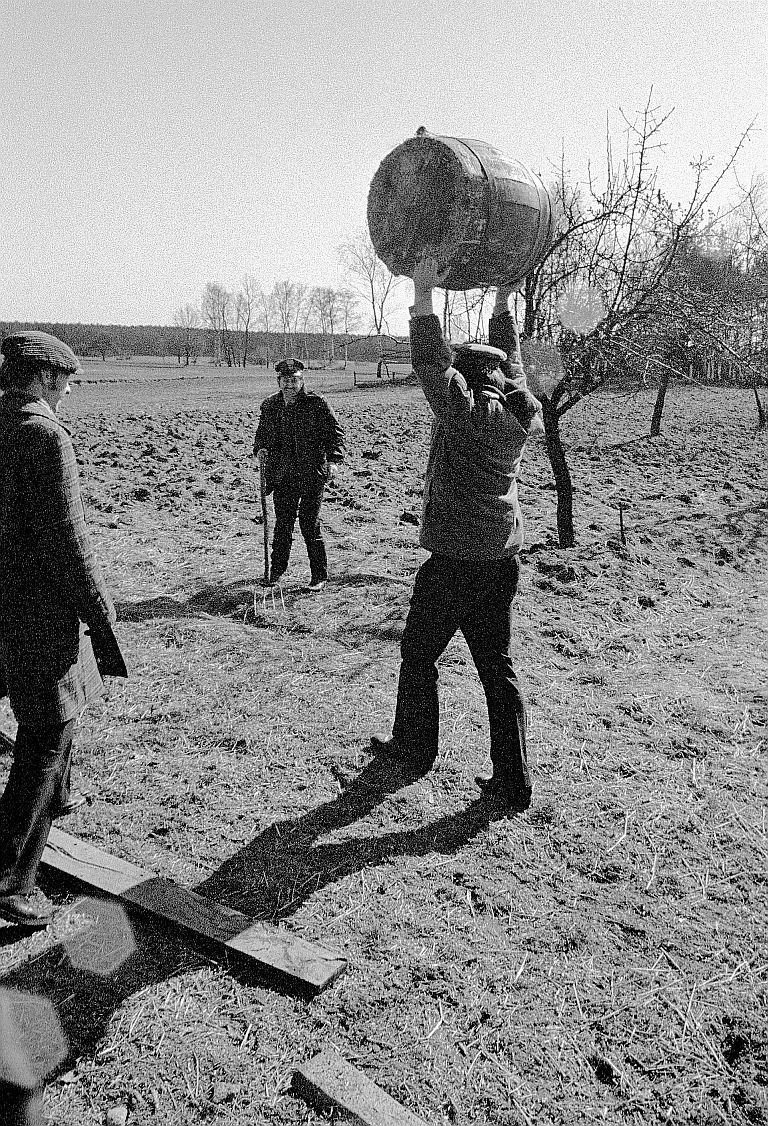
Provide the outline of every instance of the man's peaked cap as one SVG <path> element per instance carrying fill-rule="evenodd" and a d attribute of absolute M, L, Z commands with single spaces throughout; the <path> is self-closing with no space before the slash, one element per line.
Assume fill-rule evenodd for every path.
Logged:
<path fill-rule="evenodd" d="M 296 358 L 289 358 L 279 361 L 275 366 L 275 371 L 280 375 L 295 374 L 304 370 L 305 364 Z"/>
<path fill-rule="evenodd" d="M 48 333 L 35 330 L 27 330 L 10 334 L 3 339 L 0 349 L 7 362 L 20 361 L 30 364 L 38 363 L 64 372 L 72 374 L 81 370 L 81 364 L 71 349 L 63 341 Z"/>
<path fill-rule="evenodd" d="M 507 359 L 507 355 L 503 350 L 489 345 L 485 345 L 477 343 L 465 342 L 453 346 L 454 353 L 457 355 L 462 354 L 476 356 L 480 359 L 485 359 L 489 361 L 503 361 Z"/>

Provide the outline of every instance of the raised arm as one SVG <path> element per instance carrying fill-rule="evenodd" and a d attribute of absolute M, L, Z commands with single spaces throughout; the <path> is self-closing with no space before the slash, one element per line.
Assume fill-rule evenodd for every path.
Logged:
<path fill-rule="evenodd" d="M 489 324 L 489 344 L 506 352 L 509 359 L 500 365 L 510 385 L 510 389 L 527 390 L 527 384 L 520 351 L 519 334 L 516 318 L 509 306 L 510 297 L 514 291 L 510 286 L 498 286 L 496 293 L 495 304 Z"/>
<path fill-rule="evenodd" d="M 513 291 L 510 286 L 498 286 L 494 308 L 489 324 L 489 343 L 505 351 L 509 359 L 499 364 L 505 376 L 508 408 L 512 410 L 523 428 L 529 436 L 544 432 L 544 428 L 541 404 L 528 387 L 520 350 L 519 333 L 515 315 L 509 304 Z"/>
<path fill-rule="evenodd" d="M 436 258 L 426 254 L 416 266 L 413 273 L 414 301 L 410 309 L 410 331 L 412 362 L 414 370 L 420 379 L 424 393 L 436 417 L 444 418 L 448 409 L 451 376 L 448 372 L 451 366 L 452 353 L 443 336 L 439 319 L 433 312 L 433 290 L 446 276 L 448 268 L 440 265 Z"/>

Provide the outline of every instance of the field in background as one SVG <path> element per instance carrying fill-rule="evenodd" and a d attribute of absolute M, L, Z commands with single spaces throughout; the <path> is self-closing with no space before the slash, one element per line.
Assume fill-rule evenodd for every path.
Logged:
<path fill-rule="evenodd" d="M 93 535 L 117 601 L 131 676 L 83 718 L 75 774 L 97 794 L 93 806 L 64 823 L 67 830 L 234 907 L 345 952 L 351 968 L 330 990 L 309 1004 L 245 984 L 166 934 L 136 925 L 139 948 L 109 980 L 74 984 L 66 957 L 43 935 L 0 950 L 16 984 L 53 995 L 72 1046 L 65 1073 L 46 1088 L 47 1110 L 58 1126 L 101 1123 L 110 1105 L 127 1105 L 130 1123 L 315 1124 L 326 1121 L 289 1092 L 291 1069 L 327 1042 L 430 1124 L 768 1123 L 766 741 L 766 436 L 755 435 L 748 392 L 670 392 L 662 438 L 646 439 L 652 397 L 594 395 L 566 417 L 576 490 L 577 548 L 555 549 L 555 490 L 542 444 L 531 444 L 520 486 L 529 531 L 517 608 L 519 665 L 528 686 L 536 800 L 527 816 L 499 821 L 478 798 L 472 777 L 487 761 L 484 701 L 464 641 L 455 638 L 441 665 L 442 742 L 438 767 L 417 783 L 367 753 L 368 734 L 391 718 L 398 665 L 398 641 L 420 552 L 416 528 L 430 419 L 417 387 L 350 390 L 351 372 L 317 376 L 348 429 L 350 457 L 324 507 L 334 579 L 319 597 L 303 591 L 309 568 L 298 535 L 282 603 L 262 605 L 259 503 L 250 452 L 260 398 L 274 388 L 272 372 L 254 377 L 241 376 L 78 386 L 65 406 L 81 458 Z M 618 502 L 624 504 L 628 543 L 618 541 Z"/>
<path fill-rule="evenodd" d="M 215 379 L 227 386 L 239 380 L 254 381 L 259 386 L 277 385 L 273 362 L 269 367 L 250 363 L 246 369 L 223 366 L 216 367 L 208 358 L 201 358 L 197 364 L 179 365 L 175 358 L 137 357 L 125 360 L 110 359 L 106 361 L 86 357 L 81 360 L 83 373 L 71 382 L 74 389 L 82 384 L 113 383 L 142 383 L 160 380 L 186 380 Z M 345 365 L 341 359 L 324 368 L 312 367 L 305 371 L 306 384 L 318 390 L 327 390 L 353 383 L 354 372 L 376 381 L 378 364 L 372 361 L 350 361 Z M 393 364 L 387 366 L 395 380 L 407 376 L 411 370 L 410 364 Z M 388 383 L 386 372 L 377 382 Z"/>

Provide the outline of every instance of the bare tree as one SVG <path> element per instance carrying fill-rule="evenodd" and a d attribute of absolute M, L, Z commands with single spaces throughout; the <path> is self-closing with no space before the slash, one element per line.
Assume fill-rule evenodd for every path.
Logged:
<path fill-rule="evenodd" d="M 271 362 L 271 334 L 273 330 L 276 311 L 273 291 L 268 293 L 259 287 L 257 295 L 257 322 L 264 332 L 266 337 L 265 350 L 265 362 L 268 367 Z"/>
<path fill-rule="evenodd" d="M 173 323 L 178 329 L 176 334 L 178 349 L 177 353 L 180 364 L 183 355 L 185 366 L 189 366 L 191 362 L 196 363 L 200 350 L 200 335 L 199 330 L 201 322 L 200 310 L 190 303 L 186 304 L 177 309 L 173 316 Z"/>
<path fill-rule="evenodd" d="M 372 328 L 377 337 L 388 331 L 387 316 L 387 309 L 399 281 L 388 269 L 378 257 L 367 230 L 357 232 L 354 236 L 339 247 L 339 258 L 349 280 L 349 284 L 362 298 L 370 310 L 372 318 Z"/>
<path fill-rule="evenodd" d="M 241 287 L 234 300 L 235 325 L 240 335 L 239 346 L 239 358 L 242 368 L 246 367 L 248 355 L 251 325 L 255 315 L 260 293 L 260 289 L 255 278 L 247 275 L 242 280 Z"/>
<path fill-rule="evenodd" d="M 446 338 L 467 340 L 475 342 L 482 342 L 486 339 L 484 326 L 487 318 L 488 302 L 491 297 L 491 287 L 484 287 L 479 289 L 466 291 L 445 291 L 443 306 L 443 331 Z"/>
<path fill-rule="evenodd" d="M 329 342 L 326 347 L 327 361 L 332 364 L 335 359 L 335 334 L 342 316 L 339 291 L 332 287 L 322 286 L 313 288 L 310 298 L 316 313 L 317 324 L 324 339 Z"/>
<path fill-rule="evenodd" d="M 229 323 L 233 310 L 233 296 L 224 286 L 217 282 L 208 282 L 203 293 L 201 304 L 201 315 L 204 325 L 211 330 L 213 346 L 213 363 L 218 366 L 225 362 L 231 367 L 233 360 L 230 339 Z"/>
<path fill-rule="evenodd" d="M 308 318 L 311 314 L 311 304 L 309 298 L 309 287 L 304 283 L 296 282 L 294 286 L 294 301 L 293 322 L 292 326 L 295 350 L 299 351 L 299 326 L 301 325 L 303 333 L 303 348 L 306 362 L 309 362 L 308 358 L 306 332 Z"/>
<path fill-rule="evenodd" d="M 723 169 L 706 184 L 708 163 L 702 159 L 694 163 L 694 185 L 687 205 L 674 207 L 659 192 L 654 152 L 660 147 L 660 133 L 669 116 L 652 105 L 652 90 L 643 110 L 626 124 L 626 152 L 617 162 L 608 135 L 604 181 L 599 190 L 590 174 L 588 185 L 571 187 L 563 170 L 556 193 L 560 214 L 560 228 L 545 258 L 525 282 L 524 337 L 557 343 L 563 364 L 546 385 L 533 388 L 542 400 L 547 448 L 554 473 L 558 499 L 557 516 L 559 544 L 565 548 L 574 544 L 572 483 L 560 432 L 561 418 L 586 396 L 601 386 L 611 368 L 623 365 L 640 325 L 652 318 L 687 234 L 695 229 L 715 189 L 732 165 L 749 132 L 744 133 Z M 561 315 L 571 293 L 574 318 Z"/>
<path fill-rule="evenodd" d="M 283 355 L 288 356 L 291 352 L 291 338 L 292 328 L 296 317 L 297 301 L 296 283 L 286 279 L 275 283 L 271 295 L 272 303 L 276 316 L 276 321 L 283 335 Z"/>
<path fill-rule="evenodd" d="M 351 336 L 359 330 L 361 317 L 358 294 L 354 290 L 343 288 L 337 291 L 337 301 L 339 321 L 339 325 L 344 335 L 344 366 L 346 370 L 348 362 L 348 350 Z"/>
<path fill-rule="evenodd" d="M 95 335 L 90 342 L 90 348 L 98 354 L 104 362 L 109 354 L 115 354 L 117 350 L 116 338 L 112 332 L 104 330 Z"/>

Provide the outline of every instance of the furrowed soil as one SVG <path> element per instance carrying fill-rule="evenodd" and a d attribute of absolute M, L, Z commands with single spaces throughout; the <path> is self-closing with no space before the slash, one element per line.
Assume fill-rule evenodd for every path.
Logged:
<path fill-rule="evenodd" d="M 347 973 L 311 1002 L 249 984 L 169 931 L 135 920 L 117 923 L 105 964 L 76 968 L 66 951 L 76 912 L 32 938 L 1 930 L 0 965 L 8 984 L 53 998 L 70 1047 L 45 1088 L 46 1109 L 57 1126 L 101 1123 L 110 1107 L 127 1107 L 129 1123 L 297 1124 L 328 1121 L 289 1089 L 293 1068 L 328 1044 L 428 1124 L 768 1123 L 766 686 L 768 675 L 766 445 L 749 392 L 682 388 L 668 396 L 662 437 L 648 439 L 651 395 L 593 395 L 566 415 L 564 433 L 575 483 L 576 548 L 556 548 L 554 483 L 543 443 L 530 442 L 519 489 L 528 527 L 514 650 L 528 693 L 534 801 L 527 815 L 503 819 L 479 798 L 473 775 L 487 766 L 487 719 L 480 685 L 462 637 L 453 640 L 440 664 L 441 748 L 437 768 L 418 782 L 368 753 L 368 735 L 392 721 L 401 634 L 420 551 L 417 524 L 429 429 L 428 409 L 415 386 L 351 389 L 351 372 L 316 377 L 347 429 L 349 457 L 323 507 L 333 579 L 319 596 L 304 591 L 309 569 L 298 533 L 282 596 L 261 598 L 262 547 L 258 482 L 250 456 L 259 403 L 275 387 L 271 376 L 211 375 L 209 367 L 193 378 L 94 378 L 76 387 L 65 407 L 81 462 L 89 524 L 120 613 L 119 631 L 132 674 L 84 715 L 77 743 L 76 780 L 95 800 L 61 825 L 66 831 L 258 919 L 275 922 L 350 959 Z M 44 885 L 63 905 L 75 903 L 71 888 Z"/>

